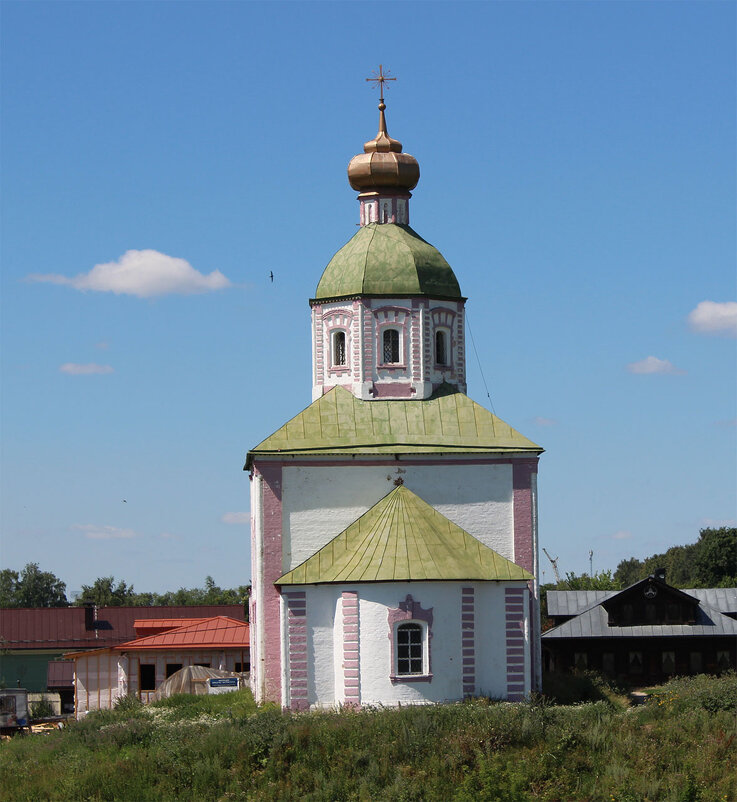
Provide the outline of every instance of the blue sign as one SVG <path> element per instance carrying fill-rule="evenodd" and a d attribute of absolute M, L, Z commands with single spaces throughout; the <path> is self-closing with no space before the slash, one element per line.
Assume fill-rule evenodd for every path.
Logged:
<path fill-rule="evenodd" d="M 228 677 L 224 678 L 210 678 L 209 683 L 210 687 L 230 687 L 237 688 L 239 681 L 237 677 Z"/>

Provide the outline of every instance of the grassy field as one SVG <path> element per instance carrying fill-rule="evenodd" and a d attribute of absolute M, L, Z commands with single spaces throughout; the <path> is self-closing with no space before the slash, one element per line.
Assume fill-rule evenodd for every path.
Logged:
<path fill-rule="evenodd" d="M 557 697 L 566 690 L 594 700 L 575 705 L 555 705 L 546 697 L 515 705 L 480 699 L 460 704 L 353 712 L 286 714 L 271 706 L 256 707 L 248 691 L 209 697 L 180 696 L 144 707 L 130 702 L 115 710 L 91 714 L 61 732 L 17 738 L 0 744 L 0 798 L 4 800 L 254 800 L 375 800 L 461 802 L 543 800 L 600 800 L 604 802 L 718 802 L 737 801 L 737 674 L 718 678 L 700 677 L 674 680 L 656 691 L 647 705 L 626 708 L 616 691 L 580 678 L 576 683 L 558 682 Z"/>

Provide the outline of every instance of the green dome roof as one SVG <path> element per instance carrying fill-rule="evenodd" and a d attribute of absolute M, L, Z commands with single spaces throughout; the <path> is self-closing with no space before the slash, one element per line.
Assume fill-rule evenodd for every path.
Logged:
<path fill-rule="evenodd" d="M 316 290 L 315 300 L 361 295 L 404 296 L 422 295 L 440 298 L 461 298 L 460 286 L 450 266 L 439 251 L 420 237 L 413 229 L 406 225 L 373 223 L 362 227 L 348 243 L 335 254 L 325 269 Z"/>

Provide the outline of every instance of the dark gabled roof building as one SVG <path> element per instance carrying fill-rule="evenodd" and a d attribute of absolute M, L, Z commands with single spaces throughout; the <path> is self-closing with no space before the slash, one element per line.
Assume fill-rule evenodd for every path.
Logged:
<path fill-rule="evenodd" d="M 658 682 L 670 676 L 721 672 L 737 666 L 737 588 L 721 588 L 680 590 L 666 584 L 664 571 L 652 575 L 621 591 L 548 591 L 548 614 L 556 625 L 542 635 L 544 667 L 548 670 L 564 671 L 592 669 L 636 683 Z"/>

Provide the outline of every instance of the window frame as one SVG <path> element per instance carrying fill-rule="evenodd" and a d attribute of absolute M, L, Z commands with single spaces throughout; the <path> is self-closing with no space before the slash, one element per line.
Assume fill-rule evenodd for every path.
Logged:
<path fill-rule="evenodd" d="M 431 659 L 431 648 L 433 613 L 433 607 L 425 609 L 408 594 L 405 600 L 399 603 L 398 608 L 388 608 L 388 617 L 391 658 L 389 677 L 392 684 L 419 682 L 431 682 L 433 677 Z M 399 650 L 398 633 L 403 625 L 407 624 L 418 625 L 421 631 L 422 647 L 422 673 L 398 673 Z"/>
<path fill-rule="evenodd" d="M 394 655 L 393 676 L 404 680 L 428 675 L 427 664 L 428 653 L 427 646 L 427 622 L 411 619 L 409 620 L 397 621 L 394 625 Z M 419 632 L 419 644 L 413 643 L 411 636 L 406 644 L 401 642 L 400 633 L 405 632 Z M 412 655 L 412 646 L 421 646 L 421 653 L 419 658 Z M 404 661 L 409 661 L 409 671 L 400 671 L 400 663 Z M 416 671 L 411 670 L 413 661 L 420 660 L 420 670 Z M 407 654 L 403 654 L 406 646 Z"/>
<path fill-rule="evenodd" d="M 336 328 L 331 331 L 330 336 L 330 359 L 331 369 L 340 371 L 344 370 L 348 370 L 348 338 L 346 330 L 341 328 Z M 338 362 L 336 358 L 338 351 L 337 338 L 342 335 L 343 344 L 343 362 Z"/>
<path fill-rule="evenodd" d="M 438 327 L 435 329 L 434 344 L 434 362 L 436 368 L 444 369 L 448 369 L 452 367 L 451 362 L 451 340 L 450 331 L 444 327 Z M 438 360 L 438 337 L 442 338 L 444 354 L 444 361 Z"/>
<path fill-rule="evenodd" d="M 387 325 L 381 327 L 380 338 L 380 354 L 381 358 L 378 364 L 380 367 L 392 369 L 404 367 L 403 352 L 403 335 L 401 327 L 394 325 Z M 397 336 L 397 362 L 389 362 L 385 361 L 386 347 L 386 336 L 392 331 Z"/>

